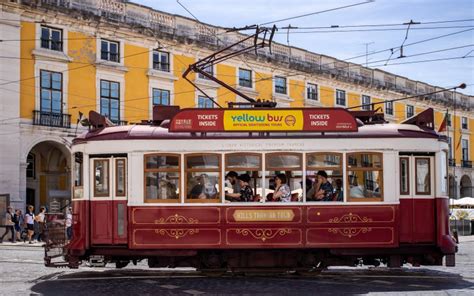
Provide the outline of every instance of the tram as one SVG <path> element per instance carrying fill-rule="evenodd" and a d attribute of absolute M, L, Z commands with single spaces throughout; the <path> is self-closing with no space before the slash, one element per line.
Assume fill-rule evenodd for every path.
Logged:
<path fill-rule="evenodd" d="M 433 130 L 433 110 L 429 109 L 401 124 L 386 123 L 375 111 L 350 112 L 341 108 L 181 109 L 174 107 L 161 106 L 154 109 L 153 120 L 142 124 L 123 126 L 108 126 L 106 118 L 92 111 L 88 118 L 95 128 L 73 140 L 73 238 L 65 248 L 67 265 L 76 269 L 82 262 L 98 257 L 119 267 L 146 259 L 150 267 L 194 267 L 200 269 L 278 268 L 311 270 L 336 265 L 353 266 L 361 263 L 369 265 L 386 264 L 390 267 L 399 267 L 407 263 L 414 265 L 441 265 L 454 266 L 457 246 L 448 226 L 447 141 Z M 233 176 L 237 176 L 240 186 L 251 187 L 251 198 L 240 200 Z M 282 182 L 291 193 L 288 200 L 274 198 L 280 190 Z M 332 195 L 325 191 L 325 199 L 318 198 L 323 178 Z"/>

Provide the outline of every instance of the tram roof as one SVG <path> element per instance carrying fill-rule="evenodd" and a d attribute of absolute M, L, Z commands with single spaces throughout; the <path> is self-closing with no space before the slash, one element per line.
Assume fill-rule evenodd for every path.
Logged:
<path fill-rule="evenodd" d="M 208 132 L 204 133 L 196 132 L 170 132 L 168 128 L 160 126 L 140 125 L 113 126 L 89 131 L 77 137 L 73 142 L 77 144 L 89 141 L 120 140 L 155 140 L 178 139 L 194 139 L 198 140 L 207 139 L 252 139 L 263 138 L 267 139 L 276 138 L 311 139 L 344 138 L 439 138 L 439 136 L 434 130 L 420 128 L 419 126 L 408 124 L 399 124 L 388 123 L 384 124 L 366 125 L 359 127 L 357 132 L 328 132 L 324 133 L 306 132 L 224 132 Z"/>

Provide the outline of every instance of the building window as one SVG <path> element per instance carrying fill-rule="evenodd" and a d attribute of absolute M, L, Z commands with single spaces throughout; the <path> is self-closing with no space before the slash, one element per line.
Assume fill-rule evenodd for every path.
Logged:
<path fill-rule="evenodd" d="M 468 118 L 466 117 L 462 117 L 461 120 L 461 125 L 462 129 L 468 129 Z"/>
<path fill-rule="evenodd" d="M 180 155 L 170 154 L 150 154 L 145 156 L 145 202 L 179 202 L 180 190 Z"/>
<path fill-rule="evenodd" d="M 275 78 L 275 93 L 282 94 L 287 94 L 287 81 L 285 77 L 277 76 Z"/>
<path fill-rule="evenodd" d="M 318 87 L 316 84 L 308 83 L 307 82 L 306 92 L 308 101 L 309 100 L 315 100 L 315 101 L 319 100 L 318 95 Z"/>
<path fill-rule="evenodd" d="M 414 115 L 414 106 L 412 105 L 407 105 L 406 108 L 406 117 L 409 118 L 413 117 Z"/>
<path fill-rule="evenodd" d="M 208 97 L 200 96 L 198 98 L 198 108 L 213 108 L 214 106 L 214 104 Z"/>
<path fill-rule="evenodd" d="M 346 92 L 343 90 L 336 89 L 336 105 L 342 106 L 346 106 Z"/>
<path fill-rule="evenodd" d="M 27 157 L 27 161 L 26 176 L 27 178 L 31 178 L 35 179 L 35 155 L 31 153 L 29 153 Z"/>
<path fill-rule="evenodd" d="M 347 156 L 347 175 L 349 187 L 348 195 L 350 200 L 355 201 L 372 201 L 383 200 L 383 176 L 382 153 L 349 153 Z"/>
<path fill-rule="evenodd" d="M 40 72 L 40 83 L 41 87 L 40 94 L 40 108 L 41 112 L 50 113 L 62 113 L 62 73 L 53 72 L 42 70 Z"/>
<path fill-rule="evenodd" d="M 203 68 L 202 67 L 202 71 L 210 75 L 210 76 L 214 76 L 213 66 L 212 64 L 207 66 Z M 198 76 L 199 78 L 204 79 L 210 79 L 201 73 L 199 73 Z"/>
<path fill-rule="evenodd" d="M 450 127 L 452 126 L 452 121 L 451 114 L 447 114 L 447 126 Z"/>
<path fill-rule="evenodd" d="M 152 92 L 153 100 L 153 105 L 170 105 L 170 91 L 168 90 L 159 89 L 153 88 Z"/>
<path fill-rule="evenodd" d="M 239 67 L 239 84 L 240 86 L 252 88 L 252 71 L 250 70 L 244 69 L 240 69 Z"/>
<path fill-rule="evenodd" d="M 462 139 L 462 145 L 461 143 L 462 149 L 462 160 L 465 161 L 469 160 L 469 155 L 468 150 L 469 144 L 467 139 Z"/>
<path fill-rule="evenodd" d="M 120 55 L 119 52 L 119 44 L 120 43 L 111 41 L 105 40 L 101 40 L 101 59 L 104 60 L 116 62 L 119 62 Z"/>
<path fill-rule="evenodd" d="M 218 154 L 193 154 L 185 156 L 186 190 L 186 202 L 218 202 L 221 190 L 220 191 L 221 177 L 221 156 Z"/>
<path fill-rule="evenodd" d="M 154 52 L 153 50 L 153 69 L 166 72 L 170 72 L 170 55 L 169 53 L 155 50 Z"/>
<path fill-rule="evenodd" d="M 393 106 L 393 102 L 391 101 L 386 101 L 385 104 L 385 114 L 389 115 L 393 115 L 394 113 Z"/>
<path fill-rule="evenodd" d="M 371 110 L 371 97 L 366 95 L 362 95 L 362 110 L 367 110 L 365 111 Z"/>
<path fill-rule="evenodd" d="M 120 119 L 120 84 L 117 82 L 113 82 L 105 80 L 100 80 L 100 94 L 101 98 L 100 103 L 100 113 L 105 116 L 109 118 L 112 122 L 117 123 Z"/>
<path fill-rule="evenodd" d="M 62 31 L 61 29 L 57 29 L 48 27 L 41 27 L 41 48 L 43 48 L 58 51 L 62 51 L 63 46 Z"/>

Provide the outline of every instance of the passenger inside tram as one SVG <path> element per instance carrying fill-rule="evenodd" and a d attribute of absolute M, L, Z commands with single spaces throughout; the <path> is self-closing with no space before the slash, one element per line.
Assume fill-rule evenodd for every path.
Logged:
<path fill-rule="evenodd" d="M 191 199 L 211 199 L 218 198 L 218 191 L 216 186 L 217 184 L 217 180 L 213 180 L 206 174 L 201 174 L 194 178 L 189 180 L 188 188 L 191 188 L 189 195 Z"/>
<path fill-rule="evenodd" d="M 237 181 L 239 184 L 239 191 L 234 193 L 226 193 L 225 195 L 227 200 L 234 202 L 249 202 L 254 201 L 254 196 L 253 191 L 249 184 L 249 183 L 251 179 L 249 175 L 245 173 L 237 176 Z"/>
<path fill-rule="evenodd" d="M 306 199 L 310 201 L 333 201 L 334 188 L 328 180 L 328 176 L 326 171 L 321 170 L 316 173 L 316 182 L 314 183 L 312 188 L 308 191 Z"/>
<path fill-rule="evenodd" d="M 241 186 L 240 188 L 240 183 L 238 179 L 238 173 L 234 171 L 229 171 L 226 175 L 226 181 L 231 184 L 230 185 L 232 188 L 232 193 L 236 193 L 240 192 Z"/>
<path fill-rule="evenodd" d="M 268 201 L 273 201 L 290 202 L 291 200 L 292 194 L 290 188 L 287 183 L 287 178 L 285 174 L 279 173 L 281 174 L 277 174 L 274 178 L 275 186 L 274 192 L 267 197 Z"/>

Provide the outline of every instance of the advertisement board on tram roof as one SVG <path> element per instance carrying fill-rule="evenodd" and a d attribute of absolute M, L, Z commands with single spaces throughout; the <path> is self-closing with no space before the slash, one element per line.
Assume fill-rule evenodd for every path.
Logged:
<path fill-rule="evenodd" d="M 180 111 L 172 118 L 169 130 L 172 132 L 266 132 L 270 131 L 279 132 L 355 132 L 358 130 L 356 120 L 347 110 L 340 108 L 289 108 L 285 109 L 185 109 Z"/>

